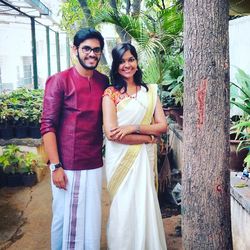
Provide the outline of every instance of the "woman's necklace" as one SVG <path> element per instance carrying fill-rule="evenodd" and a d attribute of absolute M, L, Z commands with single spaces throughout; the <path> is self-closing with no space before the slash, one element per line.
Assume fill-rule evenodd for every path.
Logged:
<path fill-rule="evenodd" d="M 126 93 L 128 97 L 133 99 L 137 99 L 137 87 L 136 85 L 136 90 L 134 94 L 128 94 L 128 92 L 126 92 Z"/>

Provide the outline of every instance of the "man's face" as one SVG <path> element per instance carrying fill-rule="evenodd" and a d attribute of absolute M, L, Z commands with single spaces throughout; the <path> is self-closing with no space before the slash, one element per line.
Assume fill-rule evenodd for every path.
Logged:
<path fill-rule="evenodd" d="M 76 55 L 78 59 L 78 60 L 82 67 L 88 70 L 92 70 L 96 68 L 100 60 L 102 51 L 101 48 L 99 40 L 94 38 L 90 38 L 92 39 L 87 39 L 82 42 L 76 50 L 77 54 Z"/>

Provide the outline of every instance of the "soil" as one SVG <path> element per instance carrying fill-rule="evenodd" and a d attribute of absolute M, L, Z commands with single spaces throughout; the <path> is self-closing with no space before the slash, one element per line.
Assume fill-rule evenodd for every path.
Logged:
<path fill-rule="evenodd" d="M 32 187 L 2 188 L 0 190 L 0 250 L 8 249 L 9 250 L 18 250 L 22 249 L 29 250 L 46 250 L 50 249 L 50 233 L 51 211 L 51 203 L 50 180 L 49 172 L 47 173 L 44 179 L 36 185 Z M 180 224 L 181 216 L 176 209 L 166 208 L 162 208 L 162 213 L 165 218 L 163 220 L 167 243 L 168 250 L 182 250 L 182 243 L 180 233 Z M 106 226 L 109 208 L 109 201 L 106 189 L 104 184 L 103 189 L 102 205 L 103 203 L 103 215 L 101 250 L 107 249 L 106 238 Z"/>

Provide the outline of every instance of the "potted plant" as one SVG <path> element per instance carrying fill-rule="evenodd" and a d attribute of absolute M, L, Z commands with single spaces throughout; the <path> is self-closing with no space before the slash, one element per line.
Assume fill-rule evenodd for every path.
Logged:
<path fill-rule="evenodd" d="M 35 169 L 39 162 L 38 160 L 38 156 L 35 154 L 31 152 L 23 152 L 20 162 L 20 170 L 22 177 L 22 182 L 24 186 L 32 186 L 36 184 L 37 182 L 37 176 L 35 170 Z"/>
<path fill-rule="evenodd" d="M 42 110 L 43 92 L 42 90 L 33 90 L 31 94 L 31 96 L 28 102 L 27 101 L 27 106 L 29 117 L 28 116 L 29 124 L 29 133 L 31 138 L 41 138 L 40 129 L 40 121 Z"/>
<path fill-rule="evenodd" d="M 13 122 L 14 124 L 14 114 L 15 110 L 11 107 L 8 106 L 7 102 L 3 99 L 0 98 L 0 124 L 1 134 L 1 138 L 6 140 L 10 139 L 14 137 Z"/>
<path fill-rule="evenodd" d="M 29 100 L 29 94 L 30 90 L 23 88 L 19 88 L 19 89 L 12 91 L 9 96 L 9 99 L 11 103 L 12 108 L 15 110 L 14 115 L 14 123 L 15 137 L 18 138 L 24 138 L 28 136 L 28 130 L 27 121 L 28 115 L 26 107 L 28 98 Z"/>
<path fill-rule="evenodd" d="M 43 90 L 33 90 L 21 88 L 14 91 L 0 95 L 0 125 L 2 138 L 6 139 L 10 139 L 15 136 L 18 138 L 24 138 L 29 136 L 33 138 L 40 138 L 40 123 L 39 123 L 42 110 Z M 30 133 L 27 132 L 30 131 Z M 15 132 L 15 134 L 12 133 Z"/>
<path fill-rule="evenodd" d="M 0 157 L 0 163 L 3 167 L 3 171 L 7 174 L 7 186 L 11 187 L 20 186 L 22 183 L 21 177 L 19 169 L 19 164 L 20 156 L 21 152 L 18 146 L 14 145 L 8 145 L 3 149 L 3 153 Z"/>
<path fill-rule="evenodd" d="M 30 107 L 29 114 L 29 134 L 31 138 L 41 138 L 40 129 L 40 122 L 41 110 L 37 107 Z"/>
<path fill-rule="evenodd" d="M 28 137 L 28 115 L 24 107 L 15 110 L 14 120 L 15 128 L 15 137 L 18 138 L 24 138 Z"/>
<path fill-rule="evenodd" d="M 231 144 L 235 142 L 238 142 L 234 144 L 236 148 L 235 150 L 231 150 L 231 156 L 234 151 L 236 155 L 237 153 L 237 158 L 235 159 L 236 163 L 238 160 L 238 164 L 240 164 L 240 170 L 243 170 L 245 164 L 247 166 L 245 167 L 250 167 L 250 114 L 249 117 L 248 115 L 244 121 L 243 117 L 238 123 L 234 125 L 231 129 L 235 134 L 236 131 L 235 140 L 231 140 Z M 231 164 L 235 164 L 234 160 L 230 165 L 230 167 L 234 167 Z"/>
<path fill-rule="evenodd" d="M 243 170 L 244 162 L 248 164 L 249 158 L 249 151 L 250 145 L 249 141 L 250 139 L 249 135 L 250 131 L 250 89 L 250 76 L 240 69 L 239 68 L 236 77 L 236 83 L 231 83 L 231 104 L 236 106 L 240 109 L 241 113 L 238 120 L 234 122 L 231 128 L 231 135 L 230 145 L 231 153 L 230 164 L 230 168 L 236 170 Z"/>
<path fill-rule="evenodd" d="M 162 90 L 163 88 L 162 95 L 162 99 L 163 107 L 165 115 L 168 115 L 173 120 L 177 122 L 180 127 L 182 127 L 183 121 L 182 117 L 183 115 L 183 95 L 184 89 L 183 84 L 184 80 L 183 67 L 183 55 L 181 54 L 177 54 L 174 56 L 169 57 L 168 62 L 167 71 L 166 69 L 162 85 Z"/>

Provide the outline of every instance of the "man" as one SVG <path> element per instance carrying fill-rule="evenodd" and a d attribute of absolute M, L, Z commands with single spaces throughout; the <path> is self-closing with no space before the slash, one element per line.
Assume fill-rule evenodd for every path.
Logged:
<path fill-rule="evenodd" d="M 101 217 L 102 161 L 102 117 L 101 104 L 103 91 L 108 85 L 108 77 L 95 70 L 99 62 L 104 45 L 104 40 L 101 34 L 97 31 L 91 28 L 85 28 L 78 31 L 75 36 L 73 50 L 77 60 L 76 65 L 62 72 L 56 74 L 47 79 L 46 85 L 41 123 L 41 131 L 44 141 L 45 149 L 49 156 L 52 181 L 52 187 L 53 205 L 52 203 L 53 216 L 51 230 L 51 244 L 52 250 L 71 249 L 75 249 L 79 250 L 84 249 L 100 249 L 101 225 Z"/>

